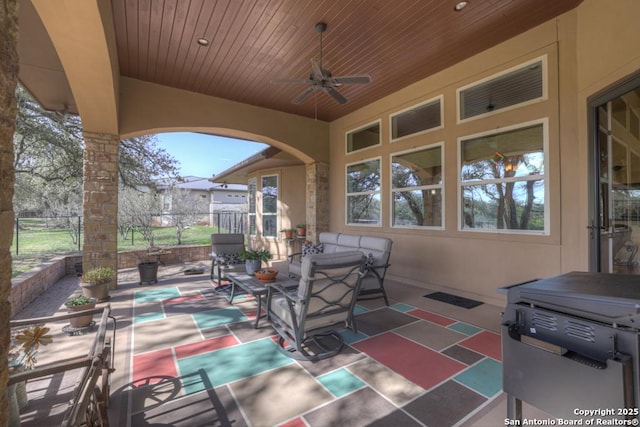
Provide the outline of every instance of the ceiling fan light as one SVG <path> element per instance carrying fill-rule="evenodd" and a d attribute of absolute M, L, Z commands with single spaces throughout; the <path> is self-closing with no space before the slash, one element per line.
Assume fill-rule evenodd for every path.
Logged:
<path fill-rule="evenodd" d="M 469 4 L 469 2 L 467 1 L 460 1 L 455 4 L 454 9 L 456 11 L 460 11 L 467 7 Z"/>

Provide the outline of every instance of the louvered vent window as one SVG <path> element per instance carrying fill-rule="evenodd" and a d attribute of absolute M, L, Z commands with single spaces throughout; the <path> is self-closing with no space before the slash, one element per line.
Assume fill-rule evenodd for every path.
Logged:
<path fill-rule="evenodd" d="M 391 139 L 396 140 L 414 134 L 441 127 L 442 126 L 441 103 L 441 99 L 436 99 L 400 112 L 391 117 Z"/>
<path fill-rule="evenodd" d="M 460 90 L 459 100 L 460 110 L 460 119 L 462 120 L 500 110 L 509 107 L 544 97 L 543 73 L 544 69 L 542 59 L 525 66 L 476 85 Z"/>
<path fill-rule="evenodd" d="M 347 153 L 349 153 L 374 146 L 380 145 L 380 121 L 349 132 L 346 135 Z"/>

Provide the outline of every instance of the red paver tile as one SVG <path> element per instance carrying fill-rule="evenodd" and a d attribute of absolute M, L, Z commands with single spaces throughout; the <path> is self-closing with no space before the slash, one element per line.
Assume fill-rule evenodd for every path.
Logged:
<path fill-rule="evenodd" d="M 421 387 L 429 389 L 466 368 L 467 366 L 451 359 L 394 333 L 389 332 L 378 336 L 355 343 L 352 346 L 395 371 Z"/>
<path fill-rule="evenodd" d="M 502 361 L 501 344 L 501 339 L 500 335 L 489 331 L 484 331 L 469 338 L 459 343 L 462 346 L 500 361 Z"/>
<path fill-rule="evenodd" d="M 182 302 L 196 301 L 204 299 L 204 296 L 200 295 L 195 295 L 191 296 L 184 296 L 166 299 L 161 302 L 166 305 L 169 304 L 184 303 Z"/>
<path fill-rule="evenodd" d="M 196 355 L 239 344 L 239 341 L 232 335 L 225 335 L 220 337 L 216 337 L 193 343 L 182 345 L 175 347 L 176 357 L 179 359 Z"/>
<path fill-rule="evenodd" d="M 416 309 L 408 312 L 409 314 L 442 326 L 448 326 L 457 322 L 455 320 L 442 316 L 420 309 Z"/>
<path fill-rule="evenodd" d="M 279 427 L 307 427 L 307 425 L 302 418 L 296 418 L 296 419 L 280 424 L 279 423 Z"/>
<path fill-rule="evenodd" d="M 165 379 L 162 377 L 177 377 L 178 375 L 173 354 L 170 348 L 133 356 L 133 366 L 132 379 L 134 387 L 150 384 L 154 384 Z"/>

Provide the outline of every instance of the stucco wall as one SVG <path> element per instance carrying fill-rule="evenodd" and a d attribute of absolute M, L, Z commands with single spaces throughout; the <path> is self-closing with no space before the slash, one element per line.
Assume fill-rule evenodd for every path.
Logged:
<path fill-rule="evenodd" d="M 258 235 L 250 238 L 251 247 L 266 247 L 271 251 L 274 260 L 284 259 L 291 250 L 299 249 L 299 242 L 294 241 L 292 247 L 288 248 L 280 232 L 281 228 L 294 228 L 297 224 L 305 222 L 305 166 L 294 166 L 274 169 L 264 169 L 248 177 L 257 179 L 257 205 L 258 219 L 257 223 Z M 274 175 L 278 176 L 278 230 L 276 238 L 262 236 L 262 229 L 260 221 L 260 214 L 262 210 L 262 201 L 260 184 L 261 176 Z"/>
<path fill-rule="evenodd" d="M 395 240 L 389 276 L 421 286 L 439 289 L 449 289 L 488 301 L 501 302 L 504 298 L 496 293 L 497 287 L 574 270 L 588 270 L 588 233 L 586 228 L 588 215 L 588 145 L 586 115 L 586 99 L 596 91 L 640 68 L 639 51 L 636 43 L 640 38 L 640 31 L 632 17 L 640 16 L 640 3 L 631 1 L 611 2 L 588 0 L 577 9 L 426 79 L 331 124 L 330 181 L 332 195 L 330 225 L 332 231 L 385 235 Z M 459 231 L 458 138 L 542 118 L 548 121 L 548 160 L 545 173 L 549 188 L 549 235 L 525 235 Z M 390 227 L 390 153 L 439 142 L 444 144 L 444 182 L 445 230 L 409 230 Z M 461 124 L 456 123 L 456 89 L 542 55 L 547 57 L 548 99 L 543 101 Z M 345 169 L 347 164 L 380 156 L 382 165 L 382 223 L 380 227 L 345 226 Z M 390 143 L 389 115 L 439 95 L 444 97 L 444 129 Z M 345 155 L 345 132 L 381 118 L 382 146 Z"/>

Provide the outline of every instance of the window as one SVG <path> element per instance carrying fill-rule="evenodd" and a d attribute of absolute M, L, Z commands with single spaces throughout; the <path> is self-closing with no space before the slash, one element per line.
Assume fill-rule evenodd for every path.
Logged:
<path fill-rule="evenodd" d="M 391 116 L 391 140 L 397 140 L 401 138 L 435 129 L 442 127 L 442 106 L 441 97 L 435 99 L 399 112 Z"/>
<path fill-rule="evenodd" d="M 256 225 L 256 192 L 257 182 L 256 178 L 252 178 L 248 180 L 248 209 L 249 231 L 249 235 L 254 236 L 257 234 Z"/>
<path fill-rule="evenodd" d="M 443 209 L 442 196 L 443 198 L 442 145 L 392 155 L 391 166 L 392 190 L 392 227 L 431 227 L 442 228 Z"/>
<path fill-rule="evenodd" d="M 277 216 L 278 194 L 278 180 L 277 176 L 274 175 L 270 176 L 263 176 L 261 184 L 262 196 L 262 227 L 263 225 L 262 235 L 266 237 L 273 237 L 277 236 Z"/>
<path fill-rule="evenodd" d="M 381 208 L 380 197 L 381 184 L 380 163 L 380 159 L 375 159 L 358 163 L 347 165 L 346 172 L 346 187 L 347 191 L 346 198 L 346 222 L 350 225 L 380 225 L 380 212 Z"/>
<path fill-rule="evenodd" d="M 351 131 L 346 134 L 346 139 L 347 153 L 349 153 L 381 144 L 380 139 L 380 123 L 378 120 L 377 122 L 370 124 L 358 129 Z"/>
<path fill-rule="evenodd" d="M 459 119 L 463 120 L 491 113 L 505 108 L 523 104 L 546 98 L 545 81 L 546 57 L 535 60 L 507 71 L 496 77 L 493 77 L 458 90 L 459 96 Z"/>
<path fill-rule="evenodd" d="M 546 159 L 546 120 L 537 123 L 460 140 L 461 224 L 461 229 L 470 230 L 517 230 L 521 233 L 526 232 L 547 232 L 546 192 L 545 166 Z"/>
<path fill-rule="evenodd" d="M 171 210 L 172 203 L 172 199 L 171 195 L 167 194 L 164 194 L 162 198 L 163 209 L 164 211 L 168 211 Z"/>

